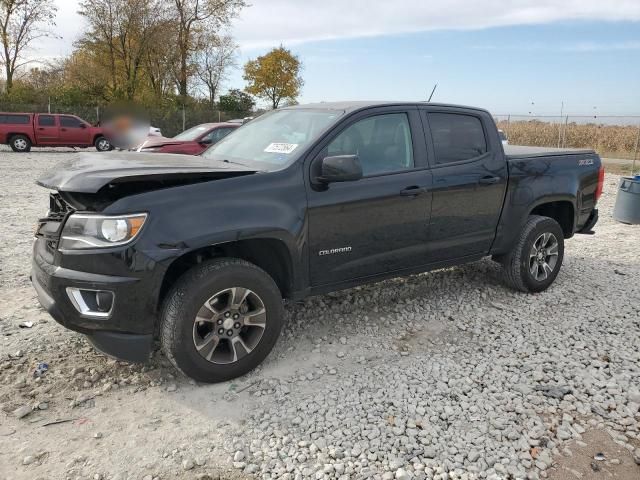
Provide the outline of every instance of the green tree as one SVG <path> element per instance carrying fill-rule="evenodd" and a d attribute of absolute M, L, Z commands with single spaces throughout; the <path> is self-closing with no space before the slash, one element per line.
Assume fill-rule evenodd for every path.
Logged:
<path fill-rule="evenodd" d="M 255 105 L 255 101 L 246 93 L 238 89 L 232 89 L 225 95 L 219 97 L 219 106 L 220 110 L 228 112 L 248 112 L 252 110 Z"/>
<path fill-rule="evenodd" d="M 295 102 L 304 82 L 300 75 L 302 64 L 298 57 L 292 54 L 290 50 L 281 46 L 273 49 L 265 55 L 249 61 L 244 65 L 244 79 L 248 84 L 245 90 L 249 93 L 263 99 L 270 101 L 273 109 L 277 108 L 283 100 L 289 102 Z"/>

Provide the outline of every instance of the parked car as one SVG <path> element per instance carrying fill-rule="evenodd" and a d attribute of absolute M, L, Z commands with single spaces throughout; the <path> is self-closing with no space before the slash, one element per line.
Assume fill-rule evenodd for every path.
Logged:
<path fill-rule="evenodd" d="M 82 154 L 39 179 L 37 183 L 52 190 L 48 215 L 40 221 L 34 244 L 32 280 L 41 303 L 63 326 L 84 333 L 99 350 L 128 361 L 147 360 L 156 334 L 169 360 L 184 373 L 201 382 L 217 382 L 240 376 L 260 364 L 274 346 L 283 325 L 283 298 L 295 300 L 384 279 L 475 261 L 490 256 L 502 265 L 506 284 L 522 292 L 542 292 L 554 282 L 563 262 L 564 242 L 576 233 L 591 233 L 599 215 L 596 205 L 602 191 L 604 173 L 599 156 L 593 151 L 510 147 L 505 151 L 490 113 L 480 109 L 439 104 L 355 102 L 286 107 L 260 116 L 199 156 L 157 155 L 114 153 L 108 164 L 95 154 Z"/>
<path fill-rule="evenodd" d="M 206 123 L 188 129 L 172 138 L 159 137 L 149 138 L 137 149 L 138 152 L 171 153 L 196 155 L 201 153 L 240 126 L 239 124 L 225 123 Z"/>
<path fill-rule="evenodd" d="M 161 137 L 162 135 L 161 129 L 157 127 L 151 126 L 149 128 L 149 136 Z"/>
<path fill-rule="evenodd" d="M 509 145 L 508 137 L 507 136 L 503 130 L 499 129 L 498 130 L 498 134 L 500 138 L 503 145 Z"/>
<path fill-rule="evenodd" d="M 112 150 L 111 144 L 101 127 L 95 127 L 76 116 L 63 114 L 13 113 L 0 113 L 0 143 L 8 144 L 14 152 L 27 152 L 34 146 L 94 147 L 100 152 Z"/>

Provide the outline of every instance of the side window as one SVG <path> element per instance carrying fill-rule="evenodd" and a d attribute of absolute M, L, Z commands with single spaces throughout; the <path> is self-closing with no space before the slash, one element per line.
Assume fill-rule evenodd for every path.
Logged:
<path fill-rule="evenodd" d="M 38 118 L 38 125 L 41 126 L 55 126 L 55 118 L 51 115 L 40 115 Z"/>
<path fill-rule="evenodd" d="M 350 126 L 336 137 L 327 147 L 328 156 L 345 155 L 358 155 L 363 169 L 364 176 L 390 172 L 406 170 L 414 167 L 413 150 L 409 120 L 405 113 L 396 113 L 378 115 L 363 119 Z"/>
<path fill-rule="evenodd" d="M 473 159 L 487 152 L 487 147 L 483 127 L 480 119 L 471 115 L 443 113 L 428 113 L 429 121 L 435 152 L 435 160 L 437 165 Z"/>
<path fill-rule="evenodd" d="M 82 123 L 79 119 L 72 117 L 64 116 L 60 116 L 59 119 L 61 128 L 62 127 L 75 128 L 79 128 L 83 124 Z"/>
<path fill-rule="evenodd" d="M 216 143 L 230 133 L 234 129 L 228 128 L 219 128 L 214 130 L 201 139 L 203 143 L 215 144 Z"/>
<path fill-rule="evenodd" d="M 5 115 L 2 123 L 9 124 L 29 124 L 30 122 L 30 116 L 26 115 L 6 114 L 8 115 Z"/>

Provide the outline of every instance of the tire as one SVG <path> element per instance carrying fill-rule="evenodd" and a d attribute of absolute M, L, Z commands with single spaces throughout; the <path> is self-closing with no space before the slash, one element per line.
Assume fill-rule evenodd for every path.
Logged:
<path fill-rule="evenodd" d="M 26 152 L 30 152 L 32 144 L 30 140 L 27 136 L 23 135 L 15 135 L 11 137 L 9 142 L 10 146 L 14 152 L 19 152 L 21 153 Z"/>
<path fill-rule="evenodd" d="M 534 215 L 529 217 L 525 224 L 513 250 L 501 258 L 505 282 L 514 289 L 524 292 L 538 292 L 546 290 L 555 280 L 562 265 L 564 253 L 564 233 L 559 224 L 554 219 L 547 217 Z M 556 255 L 551 254 L 556 250 Z"/>
<path fill-rule="evenodd" d="M 274 346 L 282 330 L 284 311 L 281 294 L 273 279 L 264 271 L 255 265 L 241 259 L 229 258 L 219 258 L 201 264 L 186 272 L 175 284 L 164 301 L 160 322 L 160 339 L 164 353 L 176 368 L 189 377 L 200 382 L 213 383 L 225 381 L 241 376 L 257 367 L 267 356 Z M 231 307 L 233 295 L 238 298 L 244 295 L 240 308 Z M 253 321 L 264 324 L 264 328 L 252 325 Z M 206 321 L 196 321 L 196 317 L 204 318 L 210 316 Z M 264 314 L 258 314 L 261 304 L 264 310 Z"/>
<path fill-rule="evenodd" d="M 104 152 L 109 151 L 113 149 L 113 147 L 109 140 L 105 137 L 104 136 L 100 136 L 95 139 L 94 145 L 97 151 L 102 152 Z"/>

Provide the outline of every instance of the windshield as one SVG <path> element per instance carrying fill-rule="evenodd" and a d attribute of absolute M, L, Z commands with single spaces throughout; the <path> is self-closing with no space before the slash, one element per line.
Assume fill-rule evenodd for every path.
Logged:
<path fill-rule="evenodd" d="M 204 153 L 204 157 L 209 159 L 227 161 L 253 167 L 259 170 L 273 171 L 282 169 L 294 162 L 301 154 L 328 126 L 336 121 L 345 112 L 340 110 L 294 109 L 286 109 L 272 111 L 257 118 L 239 128 Z"/>
<path fill-rule="evenodd" d="M 208 131 L 212 127 L 205 125 L 199 125 L 188 129 L 181 133 L 173 137 L 174 139 L 184 141 L 192 141 Z"/>

